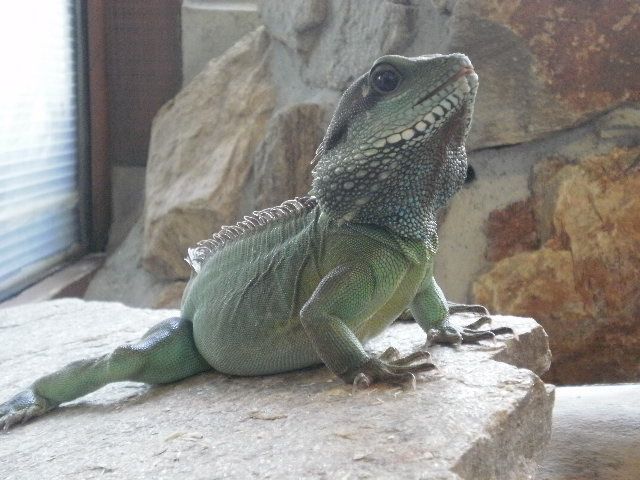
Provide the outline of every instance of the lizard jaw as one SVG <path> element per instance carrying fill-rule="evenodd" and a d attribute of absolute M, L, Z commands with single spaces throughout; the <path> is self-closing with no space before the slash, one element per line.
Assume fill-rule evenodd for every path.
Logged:
<path fill-rule="evenodd" d="M 454 75 L 419 99 L 413 106 L 413 108 L 423 103 L 435 95 L 448 85 L 455 82 L 459 79 L 465 76 L 470 75 L 476 75 L 474 68 L 470 65 L 465 65 Z"/>

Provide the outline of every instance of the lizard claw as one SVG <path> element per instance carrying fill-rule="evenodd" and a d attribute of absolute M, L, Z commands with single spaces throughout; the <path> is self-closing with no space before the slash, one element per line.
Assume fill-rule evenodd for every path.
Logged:
<path fill-rule="evenodd" d="M 453 315 L 459 313 L 470 313 L 480 315 L 485 317 L 490 315 L 488 309 L 482 305 L 474 304 L 469 305 L 467 304 L 461 304 L 450 302 L 448 302 L 448 314 Z"/>
<path fill-rule="evenodd" d="M 389 348 L 377 358 L 370 358 L 356 369 L 355 373 L 347 372 L 341 377 L 348 383 L 353 383 L 353 388 L 354 392 L 358 389 L 369 387 L 372 383 L 379 382 L 383 382 L 395 384 L 406 384 L 408 381 L 415 388 L 416 379 L 415 374 L 421 372 L 437 368 L 430 360 L 430 352 L 419 350 L 405 357 L 397 358 L 399 352 L 395 349 Z"/>
<path fill-rule="evenodd" d="M 472 330 L 476 330 L 485 325 L 487 325 L 491 323 L 491 319 L 488 315 L 483 315 L 475 321 L 467 325 L 466 325 L 465 329 Z"/>
<path fill-rule="evenodd" d="M 399 357 L 400 353 L 395 347 L 389 346 L 383 353 L 378 356 L 378 359 L 384 362 L 396 360 Z"/>
<path fill-rule="evenodd" d="M 353 381 L 352 394 L 355 394 L 358 390 L 362 390 L 367 388 L 370 386 L 371 382 L 370 378 L 366 374 L 361 372 L 355 377 Z"/>
<path fill-rule="evenodd" d="M 495 329 L 477 330 L 482 326 L 491 322 L 491 318 L 483 315 L 479 319 L 465 327 L 459 328 L 448 322 L 440 328 L 432 329 L 427 332 L 427 345 L 440 344 L 453 345 L 462 344 L 475 343 L 486 339 L 495 340 L 496 335 L 511 334 L 515 332 L 509 327 L 500 327 Z"/>
<path fill-rule="evenodd" d="M 46 399 L 29 389 L 19 393 L 4 403 L 0 405 L 0 430 L 5 431 L 17 424 L 22 423 L 39 416 L 45 413 L 53 408 Z"/>

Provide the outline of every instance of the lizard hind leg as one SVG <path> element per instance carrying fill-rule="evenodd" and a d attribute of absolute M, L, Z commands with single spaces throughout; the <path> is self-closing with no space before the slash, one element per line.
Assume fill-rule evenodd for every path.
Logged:
<path fill-rule="evenodd" d="M 210 365 L 201 357 L 194 344 L 191 321 L 173 318 L 164 321 L 151 328 L 138 342 L 117 347 L 113 352 L 99 357 L 76 361 L 53 373 L 37 379 L 32 385 L 0 405 L 0 430 L 6 430 L 14 425 L 42 415 L 61 404 L 85 395 L 109 383 L 128 380 L 154 384 L 170 383 L 211 369 Z"/>

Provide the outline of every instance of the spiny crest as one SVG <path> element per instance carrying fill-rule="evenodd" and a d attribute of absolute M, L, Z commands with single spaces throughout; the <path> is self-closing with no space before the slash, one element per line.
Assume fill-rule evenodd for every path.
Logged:
<path fill-rule="evenodd" d="M 264 209 L 259 211 L 255 211 L 234 225 L 224 226 L 210 238 L 201 241 L 188 249 L 188 255 L 185 260 L 197 274 L 208 258 L 215 252 L 220 250 L 227 245 L 249 234 L 264 230 L 267 226 L 271 226 L 273 223 L 299 216 L 314 208 L 317 204 L 316 198 L 312 196 L 303 196 L 283 202 L 281 205 Z"/>

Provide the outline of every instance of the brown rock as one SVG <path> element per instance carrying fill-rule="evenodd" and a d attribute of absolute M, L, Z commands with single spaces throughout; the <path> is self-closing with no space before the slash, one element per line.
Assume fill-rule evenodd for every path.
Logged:
<path fill-rule="evenodd" d="M 640 7 L 635 0 L 568 2 L 560 0 L 531 0 L 514 2 L 509 0 L 479 2 L 478 6 L 482 17 L 502 23 L 526 43 L 532 55 L 534 69 L 554 97 L 578 114 L 607 109 L 628 100 L 640 100 L 640 92 L 637 81 L 637 69 L 640 65 L 640 58 L 628 55 L 636 49 L 640 36 Z"/>
<path fill-rule="evenodd" d="M 487 232 L 487 251 L 486 256 L 487 260 L 495 262 L 503 258 L 508 257 L 520 252 L 534 250 L 538 247 L 539 243 L 533 211 L 530 199 L 514 202 L 503 209 L 494 211 L 489 214 L 486 228 Z"/>
<path fill-rule="evenodd" d="M 546 133 L 573 126 L 625 102 L 640 99 L 636 72 L 640 69 L 640 56 L 632 54 L 640 41 L 640 8 L 635 0 L 568 2 L 561 0 L 512 1 L 508 0 L 464 0 L 456 3 L 449 22 L 450 38 L 445 51 L 459 50 L 468 54 L 476 67 L 481 80 L 471 141 L 472 147 L 515 143 L 540 137 Z"/>
<path fill-rule="evenodd" d="M 311 164 L 317 147 L 321 142 L 331 111 L 331 107 L 311 103 L 294 105 L 276 113 L 270 122 L 264 139 L 258 148 L 253 163 L 253 169 L 248 183 L 253 193 L 245 195 L 247 202 L 246 211 L 276 205 L 287 199 L 307 193 L 311 186 Z"/>
<path fill-rule="evenodd" d="M 563 169 L 571 162 L 568 158 L 560 156 L 555 156 L 543 160 L 536 164 L 533 168 L 531 189 L 533 193 L 531 202 L 537 226 L 536 227 L 539 234 L 540 242 L 544 243 L 551 239 L 553 235 L 553 214 L 557 197 L 558 189 L 565 177 L 570 174 L 570 169 Z"/>
<path fill-rule="evenodd" d="M 270 42 L 265 30 L 261 28 L 245 37 L 218 59 L 213 61 L 186 87 L 160 110 L 153 123 L 146 183 L 143 263 L 146 269 L 158 277 L 180 280 L 189 276 L 188 266 L 183 260 L 186 248 L 215 231 L 220 225 L 233 222 L 244 212 L 240 212 L 244 187 L 251 169 L 251 158 L 264 135 L 275 105 L 275 93 L 268 66 L 268 49 Z"/>
<path fill-rule="evenodd" d="M 164 286 L 164 288 L 158 293 L 153 305 L 152 308 L 159 309 L 179 309 L 181 304 L 182 295 L 186 286 L 186 282 L 176 281 L 178 282 L 172 282 Z"/>
<path fill-rule="evenodd" d="M 567 165 L 557 170 L 556 176 L 546 177 L 558 182 L 552 219 L 553 235 L 539 251 L 518 254 L 497 262 L 490 271 L 477 280 L 473 288 L 475 299 L 496 311 L 530 315 L 538 319 L 548 332 L 554 360 L 547 380 L 560 383 L 605 382 L 640 379 L 640 288 L 637 281 L 640 261 L 640 147 L 630 148 L 614 148 L 608 154 L 588 157 L 573 165 Z"/>

